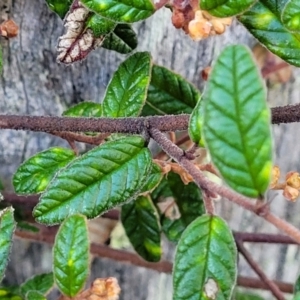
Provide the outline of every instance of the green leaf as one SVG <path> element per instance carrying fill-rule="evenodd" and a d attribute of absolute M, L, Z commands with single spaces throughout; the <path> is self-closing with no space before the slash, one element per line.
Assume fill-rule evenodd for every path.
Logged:
<path fill-rule="evenodd" d="M 138 254 L 146 260 L 152 262 L 156 262 L 160 260 L 162 252 L 161 244 L 160 231 L 159 216 L 154 205 L 149 197 L 140 196 L 135 200 L 129 203 L 122 206 L 121 217 L 122 223 L 124 227 L 126 233 L 131 243 Z"/>
<path fill-rule="evenodd" d="M 186 226 L 181 218 L 179 219 L 171 219 L 163 215 L 161 219 L 161 221 L 162 229 L 167 238 L 172 242 L 177 243 L 179 240 L 182 234 L 186 228 Z"/>
<path fill-rule="evenodd" d="M 54 147 L 49 149 L 42 152 L 38 153 L 27 160 L 20 166 L 16 172 L 13 177 L 13 183 L 16 193 L 21 194 L 32 194 L 39 193 L 45 190 L 47 186 L 58 170 L 64 167 L 69 163 L 75 158 L 75 153 L 71 150 L 59 147 Z"/>
<path fill-rule="evenodd" d="M 19 294 L 19 287 L 0 287 L 0 300 L 23 300 L 21 296 Z"/>
<path fill-rule="evenodd" d="M 163 177 L 162 171 L 161 169 L 157 164 L 153 163 L 153 165 L 151 171 L 149 175 L 146 183 L 143 187 L 140 193 L 143 193 L 150 192 L 158 186 Z"/>
<path fill-rule="evenodd" d="M 236 267 L 237 253 L 234 239 L 230 230 L 225 222 L 220 218 L 216 216 L 205 215 L 198 218 L 190 224 L 183 234 L 178 244 L 175 259 L 173 271 L 173 283 L 174 291 L 173 300 L 192 299 L 206 299 L 227 300 L 231 299 L 231 295 L 236 281 L 237 272 Z M 213 292 L 212 294 L 208 294 L 209 286 Z"/>
<path fill-rule="evenodd" d="M 21 292 L 21 294 L 25 296 L 29 291 L 36 291 L 42 294 L 43 295 L 47 294 L 53 286 L 54 282 L 53 275 L 53 273 L 46 273 L 48 274 L 44 274 L 36 275 L 22 284 L 20 288 Z"/>
<path fill-rule="evenodd" d="M 198 217 L 205 213 L 205 210 L 203 202 L 202 195 L 200 190 L 196 184 L 192 182 L 186 185 L 182 181 L 179 175 L 172 172 L 168 173 L 168 182 L 170 189 L 177 204 L 183 221 L 187 226 Z"/>
<path fill-rule="evenodd" d="M 300 4 L 299 0 L 290 0 L 288 1 L 283 1 L 287 3 L 282 11 L 282 12 L 281 16 L 283 24 L 285 25 L 288 30 L 293 31 L 300 33 Z"/>
<path fill-rule="evenodd" d="M 114 30 L 114 31 L 109 34 L 106 36 L 104 41 L 101 46 L 101 47 L 109 50 L 113 50 L 119 53 L 126 54 L 130 53 L 131 52 L 136 48 L 138 43 L 137 36 L 135 32 L 129 24 L 118 24 Z"/>
<path fill-rule="evenodd" d="M 85 217 L 80 215 L 74 215 L 67 218 L 61 225 L 56 237 L 53 249 L 53 269 L 55 281 L 60 291 L 64 294 L 70 297 L 73 297 L 78 294 L 85 284 L 89 271 L 89 248 L 88 231 Z"/>
<path fill-rule="evenodd" d="M 44 298 L 44 295 L 37 291 L 29 291 L 26 296 L 26 300 L 47 300 L 45 296 Z"/>
<path fill-rule="evenodd" d="M 200 98 L 196 106 L 192 112 L 190 116 L 188 131 L 189 131 L 189 135 L 192 141 L 200 146 L 204 147 L 204 142 L 202 136 L 203 119 L 204 105 L 204 101 L 200 101 L 202 100 Z"/>
<path fill-rule="evenodd" d="M 47 3 L 50 9 L 56 13 L 63 19 L 67 13 L 73 1 L 74 0 L 46 0 Z"/>
<path fill-rule="evenodd" d="M 249 10 L 239 17 L 240 22 L 263 44 L 272 52 L 291 64 L 300 67 L 300 34 L 291 32 L 282 24 L 281 19 L 280 12 L 276 10 L 275 0 L 261 0 L 256 2 Z"/>
<path fill-rule="evenodd" d="M 173 199 L 175 203 L 170 203 L 168 206 L 169 209 L 173 209 L 175 216 L 168 216 L 171 214 L 166 214 L 166 210 L 162 212 L 161 220 L 162 230 L 170 241 L 174 242 L 178 242 L 182 232 L 193 220 L 205 213 L 205 210 L 201 192 L 195 183 L 190 183 L 186 185 L 183 183 L 179 175 L 172 172 L 167 175 L 167 179 L 163 179 L 158 186 L 152 193 L 151 196 L 155 203 L 158 203 Z"/>
<path fill-rule="evenodd" d="M 102 105 L 97 103 L 91 102 L 83 102 L 76 105 L 75 105 L 63 112 L 62 116 L 77 117 L 101 117 L 102 115 Z"/>
<path fill-rule="evenodd" d="M 108 34 L 113 31 L 116 26 L 116 24 L 115 22 L 96 14 L 92 13 L 92 14 L 88 19 L 85 25 L 85 27 L 91 29 L 95 38 L 98 38 L 104 35 Z"/>
<path fill-rule="evenodd" d="M 16 225 L 13 214 L 14 210 L 11 206 L 7 208 L 0 211 L 0 281 L 3 279 L 6 268 L 8 261 L 11 247 L 12 243 L 13 235 Z"/>
<path fill-rule="evenodd" d="M 300 300 L 300 292 L 299 292 L 294 295 L 293 300 Z"/>
<path fill-rule="evenodd" d="M 299 291 L 300 293 L 300 275 L 299 275 L 295 283 L 294 288 L 294 294 L 298 293 Z"/>
<path fill-rule="evenodd" d="M 234 300 L 263 300 L 265 299 L 260 296 L 252 293 L 239 292 L 236 292 L 234 296 Z"/>
<path fill-rule="evenodd" d="M 114 74 L 108 86 L 103 102 L 103 116 L 108 117 L 125 117 L 138 116 L 145 102 L 147 90 L 150 80 L 150 76 L 152 64 L 150 54 L 147 52 L 139 52 L 134 54 L 121 64 L 118 69 Z"/>
<path fill-rule="evenodd" d="M 36 233 L 39 232 L 39 228 L 35 227 L 35 226 L 30 224 L 30 223 L 22 221 L 18 221 L 17 224 L 18 229 L 34 232 Z"/>
<path fill-rule="evenodd" d="M 155 12 L 155 8 L 151 0 L 142 0 L 144 1 L 138 0 L 82 0 L 81 3 L 85 5 L 89 9 L 102 16 L 119 22 L 131 23 L 139 21 L 147 18 L 151 16 Z"/>
<path fill-rule="evenodd" d="M 234 0 L 201 0 L 200 5 L 201 9 L 207 11 L 212 15 L 220 18 L 233 16 L 241 13 L 248 9 L 249 9 L 250 6 L 254 4 L 257 0 L 238 0 L 240 1 Z"/>
<path fill-rule="evenodd" d="M 213 162 L 220 172 L 227 184 L 241 194 L 255 198 L 263 195 L 269 184 L 272 166 L 272 142 L 270 128 L 270 111 L 266 103 L 266 92 L 258 70 L 248 49 L 243 46 L 228 46 L 221 54 L 217 60 L 210 75 L 205 95 L 203 130 L 203 136 L 210 153 Z"/>
<path fill-rule="evenodd" d="M 42 195 L 38 204 L 33 211 L 37 221 L 42 223 L 53 224 L 61 222 L 70 215 L 81 213 L 90 218 L 93 218 L 116 206 L 121 204 L 137 196 L 147 179 L 152 167 L 151 151 L 144 147 L 145 142 L 141 137 L 135 136 L 131 136 L 108 142 L 95 148 L 78 158 L 74 160 L 64 169 L 59 172 L 56 177 L 52 180 L 47 189 Z"/>
<path fill-rule="evenodd" d="M 0 191 L 3 191 L 4 190 L 4 186 L 1 180 L 0 181 Z"/>
<path fill-rule="evenodd" d="M 154 115 L 177 114 L 186 113 L 191 113 L 200 98 L 200 93 L 194 86 L 179 75 L 161 66 L 153 65 L 152 72 L 151 81 L 149 86 L 147 99 L 144 107 L 142 113 L 143 116 Z"/>

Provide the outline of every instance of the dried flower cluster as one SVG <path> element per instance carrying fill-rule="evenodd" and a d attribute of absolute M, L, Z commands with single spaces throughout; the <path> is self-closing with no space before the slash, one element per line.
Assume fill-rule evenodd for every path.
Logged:
<path fill-rule="evenodd" d="M 183 29 L 185 33 L 189 35 L 193 39 L 197 41 L 210 36 L 224 33 L 227 26 L 231 24 L 233 18 L 219 18 L 212 16 L 207 12 L 199 9 L 199 1 L 191 0 L 173 0 L 173 7 L 172 22 L 175 27 L 179 29 Z"/>
<path fill-rule="evenodd" d="M 19 28 L 17 24 L 11 19 L 9 19 L 0 24 L 0 35 L 6 38 L 12 38 L 17 36 L 18 34 Z"/>
<path fill-rule="evenodd" d="M 73 300 L 117 300 L 119 299 L 119 295 L 121 290 L 118 284 L 117 279 L 113 277 L 108 277 L 110 278 L 99 278 L 94 281 L 89 289 L 86 290 L 77 295 Z M 67 300 L 72 299 L 65 296 L 63 296 L 58 300 Z"/>
<path fill-rule="evenodd" d="M 274 166 L 272 172 L 272 180 L 270 185 L 270 189 L 277 190 L 283 190 L 283 195 L 287 200 L 295 202 L 298 197 L 299 197 L 300 189 L 300 175 L 299 173 L 295 171 L 291 171 L 286 174 L 285 178 L 285 182 L 279 183 L 280 174 L 280 170 L 278 166 Z"/>

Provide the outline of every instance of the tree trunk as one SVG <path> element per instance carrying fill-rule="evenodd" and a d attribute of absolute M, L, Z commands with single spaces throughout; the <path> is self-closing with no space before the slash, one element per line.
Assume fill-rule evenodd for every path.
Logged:
<path fill-rule="evenodd" d="M 64 31 L 60 18 L 49 10 L 44 0 L 0 0 L 0 21 L 11 17 L 21 28 L 17 37 L 9 40 L 0 39 L 3 50 L 4 69 L 0 81 L 0 113 L 27 115 L 60 115 L 67 107 L 85 100 L 101 102 L 106 87 L 113 73 L 126 57 L 101 48 L 91 53 L 85 61 L 68 67 L 56 63 L 56 47 L 58 38 Z M 245 43 L 253 46 L 254 41 L 242 26 L 236 22 L 230 27 L 224 35 L 210 38 L 199 42 L 194 42 L 182 32 L 175 29 L 171 23 L 171 12 L 167 9 L 162 9 L 151 18 L 134 26 L 139 36 L 138 51 L 150 51 L 155 63 L 165 66 L 186 77 L 198 87 L 202 89 L 201 70 L 210 64 L 225 45 L 235 43 Z M 93 261 L 91 278 L 114 276 L 118 278 L 122 289 L 121 299 L 127 300 L 136 299 L 172 299 L 171 276 L 103 259 Z M 18 167 L 25 159 L 38 152 L 57 145 L 68 146 L 65 141 L 48 134 L 6 130 L 0 133 L 0 177 L 8 191 L 12 190 L 11 177 Z M 19 284 L 32 275 L 51 270 L 51 247 L 15 240 L 10 264 L 7 272 L 6 281 L 12 284 Z M 298 155 L 299 143 L 296 137 L 297 124 L 293 125 L 281 125 L 274 128 L 276 148 L 276 162 L 286 171 L 299 168 Z M 253 245 L 255 258 L 267 268 L 268 274 L 279 279 L 294 280 L 298 269 L 296 265 L 283 268 L 279 258 L 291 257 L 295 251 L 288 252 L 278 246 L 271 248 L 272 261 L 268 261 L 271 252 Z M 226 200 L 222 200 L 220 214 L 230 222 L 233 228 L 240 231 L 270 231 L 262 220 L 229 204 Z M 294 70 L 294 79 L 285 84 L 272 87 L 270 94 L 270 102 L 273 106 L 297 102 L 299 98 L 300 71 Z M 300 221 L 289 213 L 300 205 L 288 203 L 279 196 L 274 199 L 273 209 L 283 217 L 289 217 L 298 226 Z M 246 264 L 242 263 L 241 271 L 247 273 Z"/>

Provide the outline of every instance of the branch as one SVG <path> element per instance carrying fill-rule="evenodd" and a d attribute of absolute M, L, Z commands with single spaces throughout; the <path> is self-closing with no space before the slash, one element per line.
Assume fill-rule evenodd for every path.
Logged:
<path fill-rule="evenodd" d="M 274 124 L 287 123 L 299 122 L 300 120 L 300 104 L 296 104 L 294 105 L 289 105 L 281 107 L 278 107 L 272 108 L 272 123 Z"/>
<path fill-rule="evenodd" d="M 99 257 L 103 257 L 126 263 L 126 262 L 131 264 L 161 272 L 167 273 L 171 273 L 173 267 L 172 263 L 168 261 L 164 261 L 157 263 L 150 263 L 145 261 L 135 254 L 122 250 L 116 250 L 104 245 L 92 244 L 91 247 L 91 253 Z M 16 230 L 15 233 L 17 237 L 34 241 L 47 243 L 49 244 L 53 244 L 57 230 L 57 226 L 49 227 L 38 225 L 41 230 L 37 233 L 28 232 L 26 231 Z M 263 282 L 259 279 L 252 278 L 239 276 L 237 280 L 237 283 L 239 286 L 252 288 L 269 290 L 268 286 Z M 293 285 L 288 283 L 282 282 L 274 281 L 281 290 L 286 293 L 293 293 Z"/>
<path fill-rule="evenodd" d="M 280 219 L 269 212 L 269 207 L 265 204 L 257 205 L 256 203 L 260 200 L 251 199 L 241 195 L 224 186 L 221 186 L 211 181 L 190 161 L 185 157 L 184 151 L 172 143 L 167 139 L 163 133 L 156 129 L 152 128 L 149 132 L 152 138 L 161 146 L 163 150 L 179 164 L 193 177 L 194 181 L 202 190 L 218 194 L 223 197 L 233 202 L 254 213 L 263 218 L 274 225 L 279 229 L 283 231 L 296 241 L 300 245 L 300 232 L 297 228 L 285 221 Z"/>
<path fill-rule="evenodd" d="M 148 128 L 155 128 L 164 132 L 187 130 L 189 121 L 189 114 L 184 114 L 180 115 L 174 115 L 158 116 L 131 118 L 82 118 L 66 117 L 34 116 L 0 115 L 0 129 L 6 129 L 23 130 L 45 132 L 62 132 L 66 131 L 73 132 L 86 132 L 90 131 L 94 132 L 111 133 L 127 133 L 136 134 L 141 133 Z M 274 124 L 298 122 L 300 121 L 300 104 L 271 108 L 272 114 L 272 123 Z"/>
<path fill-rule="evenodd" d="M 268 287 L 277 300 L 285 300 L 284 296 L 281 292 L 280 290 L 274 282 L 269 279 L 266 275 L 260 268 L 256 262 L 255 262 L 250 254 L 244 246 L 242 242 L 238 240 L 236 240 L 236 244 L 239 251 L 241 253 L 252 268 L 257 274 L 261 279 Z"/>
<path fill-rule="evenodd" d="M 138 134 L 142 133 L 151 127 L 157 128 L 161 131 L 166 132 L 185 130 L 188 129 L 189 115 L 185 114 L 173 116 L 174 115 L 160 116 L 129 118 L 86 118 L 64 117 L 36 116 L 1 115 L 0 116 L 0 129 L 29 130 L 29 131 L 46 132 L 50 133 L 55 132 L 89 132 L 87 131 L 106 133 L 125 133 Z"/>

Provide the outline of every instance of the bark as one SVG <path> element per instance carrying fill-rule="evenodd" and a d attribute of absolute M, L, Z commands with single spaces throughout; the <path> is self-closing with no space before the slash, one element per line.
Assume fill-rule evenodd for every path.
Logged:
<path fill-rule="evenodd" d="M 103 49 L 97 49 L 84 61 L 69 67 L 56 63 L 56 50 L 57 40 L 63 31 L 62 20 L 49 10 L 44 0 L 0 0 L 0 20 L 11 18 L 20 26 L 19 36 L 10 40 L 0 39 L 3 50 L 4 69 L 0 79 L 0 112 L 10 114 L 49 115 L 59 115 L 67 108 L 84 100 L 91 100 L 101 102 L 106 87 L 113 72 L 126 57 Z M 138 51 L 150 51 L 155 63 L 168 67 L 181 74 L 202 89 L 201 69 L 208 66 L 225 45 L 233 43 L 245 43 L 252 46 L 254 41 L 242 26 L 235 22 L 224 35 L 210 38 L 200 42 L 194 42 L 171 25 L 171 12 L 167 9 L 162 9 L 151 18 L 134 26 L 139 36 Z M 122 290 L 121 299 L 171 299 L 171 276 L 123 264 L 100 259 L 93 261 L 91 278 L 114 276 L 118 277 Z M 0 177 L 8 192 L 12 189 L 11 176 L 22 162 L 31 155 L 55 145 L 68 145 L 63 140 L 46 134 L 4 130 L 0 136 Z M 7 272 L 6 283 L 19 284 L 32 275 L 51 270 L 51 247 L 16 240 L 13 248 L 11 262 Z M 299 168 L 298 152 L 299 146 L 297 135 L 298 124 L 274 126 L 274 134 L 276 147 L 276 161 L 285 171 Z M 268 274 L 286 281 L 295 279 L 298 268 L 297 264 L 283 268 L 281 261 L 277 262 L 278 258 L 289 258 L 298 251 L 294 248 L 288 253 L 285 248 L 267 246 L 269 250 L 255 246 L 252 252 L 256 260 L 260 261 L 267 270 Z M 249 231 L 275 231 L 250 214 L 229 204 L 225 200 L 219 204 L 221 215 L 230 222 L 234 229 Z M 283 85 L 273 86 L 269 95 L 271 106 L 299 102 L 300 71 L 294 69 L 294 79 Z M 296 226 L 300 221 L 290 213 L 300 205 L 288 203 L 279 196 L 275 196 L 272 207 L 280 216 L 290 218 Z M 245 263 L 241 263 L 241 271 L 245 274 L 249 273 Z"/>

